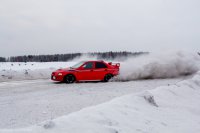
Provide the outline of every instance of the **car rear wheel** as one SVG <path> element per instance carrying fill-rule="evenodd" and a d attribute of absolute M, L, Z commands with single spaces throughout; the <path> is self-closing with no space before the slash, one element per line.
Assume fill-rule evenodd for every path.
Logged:
<path fill-rule="evenodd" d="M 106 74 L 104 78 L 104 82 L 108 82 L 113 76 L 110 74 Z"/>
<path fill-rule="evenodd" d="M 71 74 L 70 74 L 66 76 L 65 75 L 64 82 L 69 84 L 70 83 L 74 83 L 76 80 L 75 76 Z"/>

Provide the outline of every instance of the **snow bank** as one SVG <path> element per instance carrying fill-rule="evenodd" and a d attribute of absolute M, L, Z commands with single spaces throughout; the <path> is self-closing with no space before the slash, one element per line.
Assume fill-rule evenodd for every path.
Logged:
<path fill-rule="evenodd" d="M 42 63 L 34 62 L 29 62 L 25 63 L 21 62 L 3 62 L 5 63 L 0 63 L 0 81 L 18 80 L 35 79 L 45 79 L 50 78 L 51 72 L 57 69 L 61 68 L 65 68 L 70 66 L 74 64 L 76 62 L 40 62 Z"/>
<path fill-rule="evenodd" d="M 92 133 L 147 133 L 199 133 L 200 129 L 200 71 L 192 79 L 180 82 L 174 85 L 165 86 L 159 87 L 153 90 L 146 91 L 141 93 L 129 95 L 118 98 L 106 103 L 92 107 L 86 108 L 78 112 L 39 124 L 28 128 L 20 129 L 6 130 L 8 129 L 1 129 L 0 133 L 16 133 L 20 132 L 33 133 Z"/>
<path fill-rule="evenodd" d="M 164 78 L 172 78 L 177 77 L 183 75 L 187 75 L 192 74 L 198 71 L 200 67 L 200 58 L 197 54 L 193 54 L 184 52 L 172 52 L 174 53 L 160 54 L 152 54 L 136 57 L 138 58 L 130 58 L 127 60 L 121 63 L 120 71 L 120 75 L 114 79 L 116 80 L 114 81 L 125 81 L 141 79 L 145 79 Z"/>

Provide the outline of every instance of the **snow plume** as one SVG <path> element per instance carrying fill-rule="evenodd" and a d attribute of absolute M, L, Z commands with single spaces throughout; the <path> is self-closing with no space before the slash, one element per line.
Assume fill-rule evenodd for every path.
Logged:
<path fill-rule="evenodd" d="M 125 81 L 141 79 L 145 79 L 164 78 L 170 78 L 177 77 L 183 75 L 187 75 L 192 74 L 198 71 L 200 67 L 200 58 L 197 54 L 195 55 L 190 53 L 182 52 L 175 52 L 177 53 L 172 52 L 174 53 L 162 54 L 151 54 L 142 56 L 135 58 L 130 58 L 127 60 L 121 63 L 120 71 L 120 75 L 113 80 L 118 81 Z"/>
<path fill-rule="evenodd" d="M 76 62 L 85 61 L 94 60 L 98 60 L 97 56 L 91 56 L 87 54 L 83 54 L 83 55 L 72 60 L 72 62 Z"/>

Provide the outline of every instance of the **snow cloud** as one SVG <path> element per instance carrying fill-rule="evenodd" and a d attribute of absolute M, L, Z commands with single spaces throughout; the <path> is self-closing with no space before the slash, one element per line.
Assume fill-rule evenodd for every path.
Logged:
<path fill-rule="evenodd" d="M 170 52 L 172 53 L 162 54 L 151 54 L 142 56 L 135 58 L 130 58 L 126 61 L 121 63 L 120 74 L 119 76 L 114 79 L 117 81 L 125 81 L 141 79 L 165 78 L 170 78 L 179 77 L 177 76 L 192 74 L 198 71 L 200 67 L 200 58 L 197 54 L 193 54 L 184 52 Z"/>
<path fill-rule="evenodd" d="M 115 81 L 126 81 L 144 79 L 168 78 L 174 78 L 179 76 L 188 75 L 192 74 L 200 70 L 200 56 L 196 53 L 191 53 L 184 51 L 166 51 L 168 52 L 160 53 L 150 53 L 135 57 L 129 57 L 123 61 L 120 60 L 122 59 L 115 59 L 111 61 L 114 62 L 119 62 L 121 63 L 120 70 L 120 75 L 119 75 L 112 80 Z M 72 61 L 75 62 L 90 60 L 98 60 L 98 58 L 94 56 L 95 57 L 87 56 L 89 55 L 84 55 Z M 108 63 L 112 60 L 107 60 Z"/>

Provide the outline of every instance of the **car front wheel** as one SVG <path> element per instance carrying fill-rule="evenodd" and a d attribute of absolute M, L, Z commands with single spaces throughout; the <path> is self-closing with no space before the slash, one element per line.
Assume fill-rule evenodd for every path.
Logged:
<path fill-rule="evenodd" d="M 74 83 L 76 80 L 75 76 L 71 74 L 67 75 L 66 75 L 64 79 L 64 82 L 69 84 L 70 83 Z"/>

